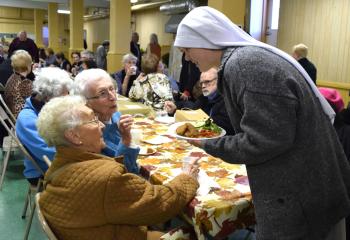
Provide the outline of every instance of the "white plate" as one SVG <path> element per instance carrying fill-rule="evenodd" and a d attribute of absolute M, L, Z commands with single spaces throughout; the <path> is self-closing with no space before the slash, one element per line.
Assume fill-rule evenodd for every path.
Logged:
<path fill-rule="evenodd" d="M 153 145 L 158 145 L 160 144 L 172 142 L 173 140 L 167 137 L 163 136 L 149 136 L 145 137 L 142 141 Z"/>
<path fill-rule="evenodd" d="M 226 135 L 226 131 L 220 127 L 221 131 L 221 133 L 217 136 L 209 138 L 192 138 L 179 135 L 176 133 L 176 129 L 180 126 L 186 123 L 190 123 L 194 125 L 198 125 L 196 123 L 192 122 L 178 122 L 169 126 L 168 133 L 169 134 L 172 136 L 176 137 L 180 139 L 189 140 L 201 140 L 214 139 L 219 138 L 225 135 Z"/>
<path fill-rule="evenodd" d="M 157 152 L 157 150 L 153 148 L 147 147 L 141 147 L 140 150 L 139 155 L 141 155 L 146 156 L 151 155 Z"/>
<path fill-rule="evenodd" d="M 156 117 L 154 120 L 161 123 L 170 124 L 175 123 L 175 118 L 173 117 Z"/>

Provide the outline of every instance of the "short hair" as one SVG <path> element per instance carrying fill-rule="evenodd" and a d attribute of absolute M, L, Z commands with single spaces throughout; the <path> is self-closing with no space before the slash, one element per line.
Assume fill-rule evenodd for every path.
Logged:
<path fill-rule="evenodd" d="M 86 60 L 84 60 L 83 59 L 82 64 L 85 64 L 87 67 L 87 69 L 98 68 L 97 65 L 97 64 L 94 60 L 90 59 Z"/>
<path fill-rule="evenodd" d="M 27 34 L 26 30 L 22 30 L 17 33 L 17 37 L 18 37 L 23 33 L 25 33 L 27 36 Z"/>
<path fill-rule="evenodd" d="M 94 53 L 88 50 L 84 50 L 80 52 L 80 55 L 82 58 L 85 57 L 88 59 L 94 59 Z"/>
<path fill-rule="evenodd" d="M 40 100 L 48 99 L 60 96 L 66 88 L 66 90 L 70 91 L 73 85 L 73 81 L 67 72 L 59 68 L 55 67 L 48 67 L 42 68 L 38 72 L 33 83 L 33 93 L 37 94 Z"/>
<path fill-rule="evenodd" d="M 30 67 L 32 63 L 32 59 L 30 55 L 27 51 L 23 50 L 17 50 L 11 57 L 11 65 L 13 69 L 17 72 L 23 72 L 28 71 L 28 67 Z"/>
<path fill-rule="evenodd" d="M 102 43 L 103 46 L 109 46 L 110 44 L 109 40 L 104 40 Z"/>
<path fill-rule="evenodd" d="M 158 62 L 159 64 L 159 59 L 156 55 L 152 54 L 148 54 L 150 55 L 145 55 L 142 59 L 142 63 L 141 65 L 143 73 L 147 74 L 152 73 L 153 73 L 157 72 Z"/>
<path fill-rule="evenodd" d="M 298 57 L 302 58 L 306 58 L 308 53 L 308 47 L 305 45 L 301 43 L 299 44 L 294 46 L 293 48 L 293 52 L 298 55 Z"/>
<path fill-rule="evenodd" d="M 71 57 L 73 57 L 74 54 L 78 55 L 80 58 L 80 52 L 76 51 L 74 51 L 71 53 Z"/>
<path fill-rule="evenodd" d="M 126 54 L 122 57 L 122 64 L 124 64 L 132 60 L 133 60 L 137 62 L 138 61 L 137 57 L 130 53 Z"/>
<path fill-rule="evenodd" d="M 46 49 L 49 54 L 50 55 L 54 55 L 55 54 L 52 48 L 48 48 Z"/>
<path fill-rule="evenodd" d="M 150 36 L 150 43 L 154 44 L 158 44 L 158 38 L 156 34 L 154 33 L 153 32 Z"/>
<path fill-rule="evenodd" d="M 60 59 L 64 60 L 65 58 L 65 56 L 63 52 L 59 52 L 55 54 L 56 58 L 59 59 Z"/>
<path fill-rule="evenodd" d="M 82 97 L 78 96 L 64 96 L 51 99 L 49 102 L 44 105 L 40 112 L 38 117 L 37 124 L 38 131 L 49 147 L 50 146 L 58 146 L 69 145 L 69 142 L 65 139 L 64 134 L 66 130 L 72 129 L 81 124 L 82 122 L 79 109 L 83 106 L 85 106 L 86 102 Z"/>
<path fill-rule="evenodd" d="M 115 87 L 115 81 L 113 81 L 111 77 L 105 70 L 96 68 L 92 68 L 94 69 L 90 69 L 84 70 L 78 74 L 75 78 L 73 86 L 73 94 L 78 95 L 80 95 L 86 98 L 88 97 L 91 91 L 90 85 L 94 82 L 99 81 L 103 79 L 109 80 Z"/>

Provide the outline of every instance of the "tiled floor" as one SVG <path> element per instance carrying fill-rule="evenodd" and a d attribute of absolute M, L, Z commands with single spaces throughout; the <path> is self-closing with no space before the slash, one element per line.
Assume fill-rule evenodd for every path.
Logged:
<path fill-rule="evenodd" d="M 23 168 L 23 162 L 20 155 L 16 154 L 15 156 L 10 159 L 5 178 L 3 186 L 2 191 L 0 191 L 0 239 L 13 240 L 18 240 L 23 239 L 26 226 L 29 215 L 29 208 L 28 210 L 26 219 L 22 219 L 21 216 L 24 204 L 25 197 L 27 189 L 27 182 L 24 178 L 22 174 Z M 47 238 L 41 228 L 35 214 L 31 230 L 28 239 L 33 240 L 43 240 Z M 0 152 L 0 157 L 1 161 L 0 164 L 2 164 L 2 156 Z"/>
<path fill-rule="evenodd" d="M 2 190 L 0 193 L 0 240 L 18 240 L 23 239 L 28 217 L 29 217 L 29 211 L 28 211 L 26 220 L 21 218 L 27 187 L 27 182 L 22 175 L 23 167 L 22 155 L 16 154 L 10 158 Z M 35 213 L 30 233 L 28 239 L 33 240 L 42 240 L 47 239 L 39 223 Z M 247 231 L 238 231 L 227 239 L 229 240 L 254 240 L 254 237 L 252 233 L 247 239 Z M 2 163 L 2 155 L 0 149 L 0 167 Z"/>

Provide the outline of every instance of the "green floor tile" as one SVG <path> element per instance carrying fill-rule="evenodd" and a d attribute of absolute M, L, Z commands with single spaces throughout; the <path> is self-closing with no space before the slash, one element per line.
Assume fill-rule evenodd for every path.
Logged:
<path fill-rule="evenodd" d="M 11 156 L 7 170 L 5 175 L 5 179 L 3 185 L 2 191 L 0 191 L 0 239 L 13 240 L 19 240 L 23 239 L 26 226 L 27 222 L 27 219 L 22 219 L 21 216 L 28 184 L 24 178 L 22 173 L 23 171 L 23 158 L 20 153 L 16 153 Z M 33 240 L 42 240 L 47 239 L 35 215 L 31 229 L 28 239 Z M 2 155 L 0 152 L 0 158 L 1 162 L 0 167 L 2 164 Z M 29 210 L 28 208 L 27 216 L 29 216 Z"/>

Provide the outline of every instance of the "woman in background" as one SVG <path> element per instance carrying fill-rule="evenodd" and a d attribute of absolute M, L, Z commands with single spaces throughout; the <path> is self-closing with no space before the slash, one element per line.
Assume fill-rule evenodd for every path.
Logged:
<path fill-rule="evenodd" d="M 158 42 L 158 38 L 156 34 L 154 33 L 153 32 L 150 36 L 150 43 L 148 44 L 146 52 L 147 52 L 147 55 L 153 54 L 157 56 L 160 61 L 161 57 L 161 48 Z"/>

